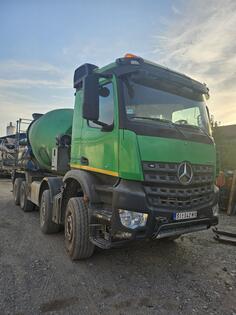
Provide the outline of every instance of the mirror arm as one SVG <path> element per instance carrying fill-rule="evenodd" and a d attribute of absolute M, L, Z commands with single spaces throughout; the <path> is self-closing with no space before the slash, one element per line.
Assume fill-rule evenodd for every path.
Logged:
<path fill-rule="evenodd" d="M 113 130 L 114 126 L 114 123 L 113 123 L 109 125 L 105 123 L 98 121 L 92 121 L 93 123 L 98 125 L 102 127 L 101 130 L 102 131 L 109 131 Z"/>
<path fill-rule="evenodd" d="M 109 125 L 106 124 L 106 125 L 102 127 L 101 131 L 108 132 L 108 131 L 112 131 L 114 128 L 114 123 L 113 123 Z"/>
<path fill-rule="evenodd" d="M 107 124 L 96 120 L 91 121 L 95 124 L 96 124 L 103 127 L 108 126 Z"/>

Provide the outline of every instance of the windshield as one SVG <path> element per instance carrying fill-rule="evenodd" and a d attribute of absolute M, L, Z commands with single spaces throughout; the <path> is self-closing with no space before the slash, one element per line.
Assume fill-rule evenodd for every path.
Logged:
<path fill-rule="evenodd" d="M 174 123 L 175 124 L 184 127 L 193 127 L 203 129 L 209 133 L 210 131 L 209 126 L 209 122 L 205 103 L 204 96 L 188 87 L 177 85 L 173 83 L 165 81 L 149 79 L 141 76 L 127 76 L 124 80 L 125 105 L 127 118 L 130 120 L 148 120 L 153 123 L 153 121 Z"/>

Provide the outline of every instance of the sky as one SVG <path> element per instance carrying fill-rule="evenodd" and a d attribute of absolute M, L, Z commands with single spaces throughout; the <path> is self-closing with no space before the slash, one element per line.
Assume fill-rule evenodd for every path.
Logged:
<path fill-rule="evenodd" d="M 44 113 L 55 108 L 74 107 L 73 73 L 76 68 L 86 62 L 102 67 L 129 52 L 186 74 L 202 82 L 206 82 L 210 89 L 209 109 L 215 120 L 220 121 L 222 125 L 236 123 L 236 0 L 131 0 L 127 1 L 121 0 L 85 0 L 0 0 L 0 136 L 5 134 L 6 126 L 10 121 L 14 122 L 19 118 L 31 118 L 32 112 Z"/>

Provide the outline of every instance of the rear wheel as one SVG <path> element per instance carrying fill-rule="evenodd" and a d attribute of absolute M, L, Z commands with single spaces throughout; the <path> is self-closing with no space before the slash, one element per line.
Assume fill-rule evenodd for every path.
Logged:
<path fill-rule="evenodd" d="M 23 180 L 23 178 L 16 178 L 13 185 L 13 194 L 14 202 L 16 205 L 20 205 L 20 190 L 21 184 Z"/>
<path fill-rule="evenodd" d="M 29 212 L 34 210 L 34 205 L 31 201 L 27 199 L 26 182 L 24 180 L 21 182 L 20 189 L 20 205 L 21 209 L 25 212 Z"/>
<path fill-rule="evenodd" d="M 59 232 L 60 228 L 60 225 L 53 222 L 52 219 L 52 210 L 53 206 L 50 199 L 50 191 L 48 190 L 44 190 L 41 198 L 40 205 L 40 227 L 41 231 L 45 234 L 50 234 Z"/>
<path fill-rule="evenodd" d="M 89 237 L 89 222 L 88 209 L 82 197 L 77 197 L 75 198 L 71 198 L 68 203 L 66 210 L 65 221 L 65 243 L 67 251 L 72 260 L 84 259 L 88 258 L 93 255 L 94 249 L 94 245 L 90 242 Z"/>

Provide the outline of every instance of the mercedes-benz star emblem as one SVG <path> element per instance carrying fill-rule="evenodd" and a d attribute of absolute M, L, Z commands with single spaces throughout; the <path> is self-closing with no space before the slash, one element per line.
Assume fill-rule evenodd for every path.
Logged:
<path fill-rule="evenodd" d="M 192 167 L 189 163 L 185 162 L 183 162 L 179 165 L 178 170 L 178 176 L 179 182 L 183 185 L 187 185 L 191 183 L 193 175 L 193 171 Z"/>

